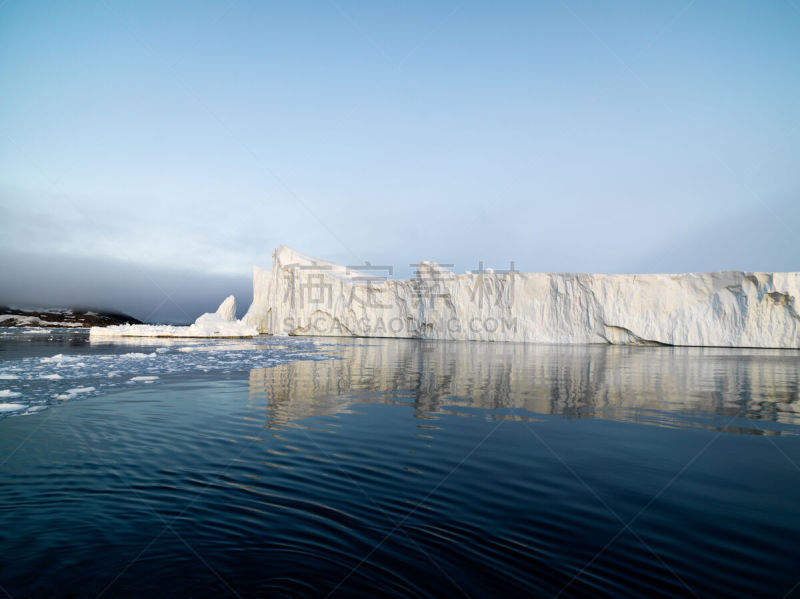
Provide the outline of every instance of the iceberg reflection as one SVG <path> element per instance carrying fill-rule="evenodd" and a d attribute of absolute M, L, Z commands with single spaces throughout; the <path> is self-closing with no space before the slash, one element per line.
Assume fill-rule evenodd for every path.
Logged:
<path fill-rule="evenodd" d="M 318 361 L 301 361 L 250 370 L 249 395 L 252 408 L 265 409 L 267 426 L 279 428 L 297 420 L 351 411 L 356 404 L 374 403 L 412 405 L 415 417 L 428 418 L 444 413 L 500 419 L 535 419 L 537 414 L 603 418 L 669 426 L 720 426 L 720 416 L 727 431 L 755 433 L 768 432 L 770 421 L 790 425 L 800 424 L 800 388 L 800 354 L 796 351 L 711 348 L 610 346 L 606 345 L 565 346 L 382 339 L 345 341 L 323 347 L 335 359 Z M 738 429 L 728 425 L 733 417 Z"/>

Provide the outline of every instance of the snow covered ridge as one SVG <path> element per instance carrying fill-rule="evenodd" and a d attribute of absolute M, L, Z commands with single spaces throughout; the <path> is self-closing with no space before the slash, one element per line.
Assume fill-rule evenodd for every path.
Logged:
<path fill-rule="evenodd" d="M 90 338 L 111 337 L 175 337 L 198 338 L 227 338 L 252 337 L 259 334 L 258 329 L 235 319 L 236 309 L 235 299 L 232 295 L 225 299 L 215 313 L 206 313 L 197 318 L 194 324 L 187 326 L 128 324 L 105 327 L 91 327 L 90 332 Z"/>
<path fill-rule="evenodd" d="M 704 273 L 624 275 L 498 272 L 488 271 L 458 275 L 432 262 L 420 262 L 415 278 L 396 281 L 310 257 L 281 245 L 273 254 L 272 271 L 254 268 L 254 301 L 241 323 L 265 334 L 417 338 L 578 344 L 591 343 L 780 348 L 800 349 L 800 317 L 796 298 L 800 295 L 800 273 L 758 273 L 735 271 Z"/>

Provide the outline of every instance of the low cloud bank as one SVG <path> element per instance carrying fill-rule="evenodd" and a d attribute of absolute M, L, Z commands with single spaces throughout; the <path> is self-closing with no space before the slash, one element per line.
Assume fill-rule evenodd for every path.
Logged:
<path fill-rule="evenodd" d="M 236 296 L 240 311 L 244 313 L 252 300 L 252 286 L 250 272 L 235 277 L 198 271 L 153 267 L 119 260 L 3 251 L 0 255 L 0 304 L 19 306 L 46 307 L 76 306 L 123 312 L 141 320 L 154 323 L 183 324 L 190 323 L 203 312 L 213 312 L 224 298 L 232 293 Z"/>

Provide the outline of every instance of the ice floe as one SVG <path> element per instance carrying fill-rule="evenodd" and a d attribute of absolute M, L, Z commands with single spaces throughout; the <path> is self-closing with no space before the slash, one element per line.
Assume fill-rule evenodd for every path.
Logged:
<path fill-rule="evenodd" d="M 144 382 L 149 383 L 159 379 L 159 377 L 154 375 L 150 375 L 152 376 L 136 376 L 130 379 L 129 382 Z"/>
<path fill-rule="evenodd" d="M 90 393 L 96 391 L 96 387 L 81 387 L 77 388 L 69 389 L 64 393 L 56 394 L 52 396 L 54 399 L 63 400 L 68 400 L 76 398 L 78 395 L 83 394 Z"/>
<path fill-rule="evenodd" d="M 262 337 L 245 342 L 226 339 L 92 338 L 87 345 L 77 345 L 67 350 L 64 345 L 55 346 L 62 351 L 46 356 L 39 354 L 0 361 L 0 378 L 3 384 L 0 390 L 0 402 L 12 402 L 23 407 L 2 410 L 0 417 L 30 414 L 42 410 L 55 403 L 110 393 L 122 389 L 130 390 L 142 385 L 161 384 L 167 379 L 187 374 L 223 372 L 228 373 L 268 367 L 301 359 L 328 359 L 318 351 L 317 344 L 309 339 L 280 340 Z M 86 332 L 72 330 L 57 333 L 62 337 L 86 340 Z"/>

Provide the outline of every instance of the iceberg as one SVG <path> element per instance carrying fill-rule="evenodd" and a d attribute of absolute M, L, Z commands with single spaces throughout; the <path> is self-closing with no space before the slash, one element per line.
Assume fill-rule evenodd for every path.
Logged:
<path fill-rule="evenodd" d="M 617 344 L 800 349 L 800 317 L 795 299 L 800 295 L 800 272 L 766 273 L 735 271 L 676 274 L 614 274 L 522 273 L 515 270 L 456 273 L 432 261 L 419 262 L 412 279 L 392 279 L 376 275 L 368 263 L 365 268 L 346 266 L 307 256 L 282 245 L 273 252 L 272 270 L 253 267 L 253 300 L 244 318 L 236 321 L 236 299 L 229 295 L 214 313 L 203 314 L 190 326 L 123 325 L 91 328 L 90 337 L 252 337 L 260 334 L 284 335 L 409 338 L 469 341 L 498 341 L 557 344 Z"/>
<path fill-rule="evenodd" d="M 609 274 L 527 273 L 489 270 L 457 274 L 433 262 L 419 262 L 414 278 L 388 279 L 366 269 L 361 270 L 310 257 L 282 245 L 274 251 L 271 271 L 253 268 L 253 301 L 245 317 L 237 324 L 262 334 L 287 335 L 377 337 L 501 341 L 558 344 L 622 344 L 800 349 L 800 319 L 796 299 L 800 293 L 800 272 L 766 273 L 735 271 L 677 274 Z"/>
<path fill-rule="evenodd" d="M 174 337 L 197 338 L 242 338 L 258 336 L 259 332 L 257 328 L 235 319 L 236 309 L 236 301 L 232 294 L 226 298 L 214 313 L 206 313 L 197 318 L 193 324 L 188 326 L 128 324 L 104 327 L 91 327 L 90 332 L 90 338 L 115 337 Z"/>

